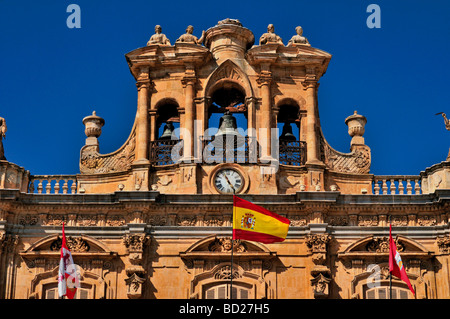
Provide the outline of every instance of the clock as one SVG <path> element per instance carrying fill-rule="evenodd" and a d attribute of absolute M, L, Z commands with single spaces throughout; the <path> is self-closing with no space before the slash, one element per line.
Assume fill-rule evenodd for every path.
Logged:
<path fill-rule="evenodd" d="M 233 190 L 236 194 L 241 191 L 244 185 L 244 180 L 241 174 L 237 171 L 229 168 L 225 168 L 220 170 L 215 174 L 214 179 L 214 184 L 217 191 L 223 194 L 233 194 Z"/>

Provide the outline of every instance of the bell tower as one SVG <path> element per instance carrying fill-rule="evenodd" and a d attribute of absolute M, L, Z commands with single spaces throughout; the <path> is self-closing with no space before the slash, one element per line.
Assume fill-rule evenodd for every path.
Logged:
<path fill-rule="evenodd" d="M 297 34 L 286 44 L 276 33 L 273 25 L 269 24 L 267 30 L 256 42 L 254 34 L 235 19 L 225 19 L 196 37 L 191 25 L 188 32 L 175 41 L 170 41 L 161 31 L 144 46 L 126 54 L 126 59 L 137 86 L 137 103 L 136 120 L 127 140 L 119 150 L 102 156 L 97 139 L 100 134 L 88 138 L 89 142 L 81 149 L 79 187 L 87 193 L 105 193 L 120 190 L 156 191 L 167 194 L 228 194 L 234 191 L 238 194 L 292 194 L 303 191 L 339 191 L 343 193 L 371 192 L 370 150 L 364 143 L 363 133 L 366 120 L 362 115 L 355 114 L 346 119 L 352 139 L 350 153 L 338 152 L 329 146 L 321 131 L 318 104 L 318 91 L 319 81 L 326 71 L 332 55 L 312 46 L 304 36 Z"/>

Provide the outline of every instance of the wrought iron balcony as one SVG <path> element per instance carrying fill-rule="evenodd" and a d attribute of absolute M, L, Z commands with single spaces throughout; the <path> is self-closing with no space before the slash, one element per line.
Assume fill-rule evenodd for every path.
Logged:
<path fill-rule="evenodd" d="M 279 164 L 289 165 L 300 166 L 305 164 L 306 160 L 306 142 L 298 141 L 287 141 L 279 140 Z"/>
<path fill-rule="evenodd" d="M 177 140 L 166 139 L 162 140 L 156 140 L 150 142 L 150 160 L 151 164 L 158 166 L 174 164 L 176 163 L 176 158 L 173 158 L 172 154 L 176 154 L 178 157 L 182 157 L 183 144 L 184 144 L 182 140 Z M 176 147 L 176 149 L 173 148 Z"/>
<path fill-rule="evenodd" d="M 229 136 L 225 138 L 213 136 L 201 136 L 200 140 L 202 144 L 202 159 L 204 163 L 257 163 L 259 156 L 259 147 L 255 137 L 243 137 Z"/>

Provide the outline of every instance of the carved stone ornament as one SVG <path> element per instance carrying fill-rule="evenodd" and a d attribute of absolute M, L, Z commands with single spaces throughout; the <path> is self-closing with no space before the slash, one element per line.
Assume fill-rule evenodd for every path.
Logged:
<path fill-rule="evenodd" d="M 306 226 L 308 222 L 307 221 L 306 217 L 302 216 L 290 216 L 289 218 L 290 222 L 290 226 L 298 227 L 299 226 Z"/>
<path fill-rule="evenodd" d="M 69 236 L 66 238 L 66 242 L 67 246 L 71 252 L 86 252 L 90 250 L 90 247 L 88 243 L 81 237 L 75 237 Z M 58 236 L 57 239 L 52 242 L 50 246 L 50 250 L 53 251 L 58 251 L 61 249 L 62 243 L 62 238 Z"/>
<path fill-rule="evenodd" d="M 147 235 L 146 234 L 142 234 L 136 235 L 138 234 L 128 235 L 128 234 L 123 236 L 123 242 L 129 252 L 142 252 L 144 247 L 147 243 L 149 239 Z"/>
<path fill-rule="evenodd" d="M 378 216 L 363 215 L 359 215 L 361 216 L 358 216 L 358 226 L 362 226 L 366 227 L 373 226 L 378 226 Z"/>
<path fill-rule="evenodd" d="M 19 236 L 17 235 L 13 235 L 7 234 L 4 232 L 0 232 L 0 251 L 12 252 L 18 243 L 19 241 Z"/>
<path fill-rule="evenodd" d="M 163 226 L 167 224 L 167 220 L 166 216 L 160 215 L 153 215 L 149 217 L 147 223 L 152 226 Z"/>
<path fill-rule="evenodd" d="M 20 216 L 19 220 L 19 224 L 24 226 L 29 225 L 36 225 L 38 221 L 38 217 L 37 216 L 29 215 L 31 214 L 28 214 Z"/>
<path fill-rule="evenodd" d="M 196 222 L 196 217 L 184 216 L 177 216 L 176 220 L 178 226 L 195 226 Z"/>
<path fill-rule="evenodd" d="M 136 299 L 141 297 L 143 292 L 143 284 L 144 284 L 146 280 L 138 276 L 137 273 L 133 273 L 131 276 L 125 279 L 125 282 L 127 286 L 127 294 L 128 298 L 132 299 Z"/>
<path fill-rule="evenodd" d="M 331 279 L 326 277 L 321 273 L 315 277 L 311 279 L 311 283 L 313 290 L 314 298 L 317 299 L 327 298 L 329 294 L 329 285 L 331 281 Z"/>
<path fill-rule="evenodd" d="M 436 217 L 432 216 L 418 216 L 417 220 L 417 224 L 420 226 L 435 226 L 437 223 Z"/>
<path fill-rule="evenodd" d="M 135 136 L 135 132 L 133 132 L 128 141 L 117 151 L 106 155 L 98 154 L 98 145 L 88 145 L 83 147 L 81 151 L 80 162 L 80 172 L 83 174 L 93 174 L 126 171 L 130 168 L 135 158 L 135 147 L 136 141 Z"/>
<path fill-rule="evenodd" d="M 331 170 L 339 172 L 348 173 L 368 174 L 370 170 L 371 162 L 371 152 L 369 147 L 365 145 L 360 145 L 356 148 L 350 153 L 344 153 L 334 150 L 321 136 L 321 150 L 324 162 Z"/>
<path fill-rule="evenodd" d="M 230 279 L 232 278 L 234 279 L 241 278 L 241 276 L 236 268 L 237 267 L 233 267 L 233 272 L 231 271 L 231 267 L 229 264 L 218 269 L 216 273 L 214 274 L 214 278 L 218 280 Z"/>
<path fill-rule="evenodd" d="M 329 216 L 328 218 L 327 216 L 326 223 L 327 223 L 332 226 L 347 226 L 349 222 L 349 220 L 347 216 Z"/>
<path fill-rule="evenodd" d="M 306 236 L 306 243 L 308 248 L 314 253 L 319 253 L 326 252 L 326 246 L 331 239 L 331 235 L 327 234 L 315 234 L 311 235 Z"/>
<path fill-rule="evenodd" d="M 386 236 L 382 238 L 374 238 L 368 243 L 366 247 L 367 251 L 371 252 L 382 253 L 388 253 L 389 251 L 389 240 Z M 398 252 L 402 252 L 405 250 L 405 246 L 397 239 L 395 241 L 397 249 Z"/>
<path fill-rule="evenodd" d="M 225 237 L 227 238 L 216 238 L 208 247 L 209 251 L 216 252 L 231 252 L 232 246 L 232 241 L 230 237 Z M 235 240 L 233 244 L 233 251 L 236 252 L 246 252 L 247 250 L 245 243 L 244 243 L 239 240 Z"/>
<path fill-rule="evenodd" d="M 112 227 L 124 226 L 126 223 L 125 217 L 121 215 L 110 215 L 112 216 L 108 216 L 106 222 L 107 226 L 114 226 Z"/>
<path fill-rule="evenodd" d="M 437 238 L 437 243 L 439 250 L 439 252 L 445 254 L 449 254 L 450 252 L 450 235 L 446 235 L 445 237 L 441 237 Z"/>

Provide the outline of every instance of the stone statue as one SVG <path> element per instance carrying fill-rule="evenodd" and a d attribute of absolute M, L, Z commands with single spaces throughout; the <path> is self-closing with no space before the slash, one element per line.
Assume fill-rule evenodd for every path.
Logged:
<path fill-rule="evenodd" d="M 444 119 L 444 121 L 446 129 L 450 131 L 450 120 L 447 118 L 445 113 L 441 112 L 434 114 L 437 115 L 442 115 L 442 116 Z M 446 161 L 450 161 L 450 148 L 449 151 L 448 155 L 446 159 Z"/>
<path fill-rule="evenodd" d="M 294 44 L 301 44 L 310 45 L 306 37 L 302 36 L 303 32 L 303 30 L 301 26 L 297 26 L 295 29 L 297 34 L 295 35 L 289 40 L 288 45 L 288 46 L 292 46 Z"/>
<path fill-rule="evenodd" d="M 192 25 L 189 25 L 186 30 L 186 33 L 180 36 L 176 41 L 177 42 L 181 42 L 198 44 L 198 45 L 202 44 L 204 39 L 205 33 L 205 31 L 202 32 L 202 35 L 200 39 L 193 35 L 193 31 L 194 29 Z"/>
<path fill-rule="evenodd" d="M 269 24 L 267 28 L 267 33 L 265 33 L 260 37 L 260 41 L 259 44 L 262 45 L 269 43 L 278 43 L 283 44 L 281 37 L 280 37 L 274 33 L 274 28 L 273 24 Z"/>
<path fill-rule="evenodd" d="M 441 112 L 434 114 L 437 115 L 441 114 L 444 119 L 444 122 L 447 130 L 450 130 L 450 120 L 448 119 L 447 118 L 445 113 Z"/>
<path fill-rule="evenodd" d="M 4 118 L 0 117 L 0 160 L 6 160 L 6 158 L 4 154 L 4 149 L 2 141 L 5 136 L 6 136 L 5 134 L 7 130 L 7 128 L 6 123 Z"/>
<path fill-rule="evenodd" d="M 162 33 L 162 29 L 160 25 L 156 25 L 155 28 L 155 34 L 151 36 L 151 37 L 147 43 L 147 46 L 154 44 L 171 45 L 169 39 Z"/>

